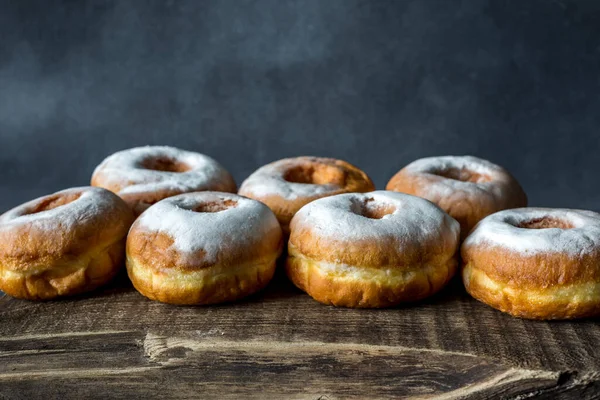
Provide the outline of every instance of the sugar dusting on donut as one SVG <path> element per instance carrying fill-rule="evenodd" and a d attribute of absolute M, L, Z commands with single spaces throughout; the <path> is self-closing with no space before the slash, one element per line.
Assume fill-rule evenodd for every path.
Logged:
<path fill-rule="evenodd" d="M 181 252 L 189 254 L 204 252 L 206 262 L 215 262 L 221 253 L 229 251 L 225 242 L 246 246 L 255 246 L 271 229 L 280 229 L 277 220 L 268 207 L 257 201 L 233 194 L 214 192 L 197 192 L 184 194 L 168 198 L 157 203 L 144 212 L 135 223 L 147 231 L 166 234 L 173 239 L 173 246 Z M 209 203 L 221 203 L 225 201 L 235 202 L 234 206 L 215 212 L 199 212 L 193 211 L 196 207 Z"/>
<path fill-rule="evenodd" d="M 440 156 L 436 157 L 427 157 L 415 161 L 406 166 L 406 170 L 413 172 L 425 172 L 434 173 L 438 171 L 442 171 L 452 169 L 465 169 L 484 175 L 494 175 L 503 171 L 502 167 L 480 158 L 472 156 Z"/>
<path fill-rule="evenodd" d="M 259 197 L 278 196 L 287 200 L 294 200 L 301 198 L 319 197 L 325 194 L 334 192 L 340 189 L 339 185 L 331 184 L 321 184 L 290 182 L 284 178 L 287 169 L 295 164 L 296 159 L 284 159 L 266 165 L 258 169 L 243 182 L 240 188 L 240 193 L 250 193 L 255 197 Z M 304 157 L 300 157 L 297 159 L 304 159 Z"/>
<path fill-rule="evenodd" d="M 78 225 L 83 223 L 86 219 L 91 218 L 109 210 L 114 206 L 113 194 L 105 189 L 93 187 L 76 187 L 57 192 L 53 194 L 37 198 L 14 208 L 0 215 L 0 229 L 13 229 L 17 226 L 30 225 L 32 229 L 51 231 L 58 229 L 69 230 L 75 229 Z M 49 209 L 31 213 L 34 209 L 43 202 L 51 198 L 58 198 L 62 196 L 75 196 L 80 195 L 71 202 Z"/>
<path fill-rule="evenodd" d="M 106 158 L 94 171 L 94 176 L 102 173 L 104 187 L 118 187 L 122 189 L 117 194 L 129 194 L 150 192 L 162 190 L 184 192 L 199 190 L 208 190 L 220 188 L 220 183 L 233 181 L 231 175 L 215 160 L 203 154 L 187 151 L 167 146 L 146 146 L 120 151 Z M 163 157 L 186 165 L 188 169 L 182 172 L 174 172 L 148 169 L 143 165 L 145 161 Z"/>
<path fill-rule="evenodd" d="M 590 211 L 566 209 L 534 208 L 521 208 L 506 210 L 490 215 L 478 223 L 472 232 L 466 239 L 463 245 L 467 247 L 485 245 L 503 247 L 515 252 L 532 254 L 541 253 L 566 253 L 575 255 L 593 251 L 600 246 L 600 214 Z M 553 227 L 538 229 L 532 229 L 525 227 L 531 221 L 542 221 L 546 219 L 559 221 L 569 226 L 567 228 Z"/>
<path fill-rule="evenodd" d="M 503 168 L 486 160 L 472 156 L 441 156 L 439 157 L 429 157 L 420 159 L 411 163 L 404 168 L 405 171 L 412 174 L 420 174 L 427 173 L 439 176 L 439 180 L 428 186 L 428 190 L 437 196 L 442 197 L 449 196 L 458 191 L 473 193 L 479 193 L 487 191 L 502 191 L 502 188 L 492 181 L 502 179 L 506 172 Z M 438 173 L 449 170 L 462 170 L 471 171 L 484 176 L 491 178 L 490 182 L 473 182 L 447 178 Z"/>
<path fill-rule="evenodd" d="M 442 236 L 442 230 L 451 227 L 457 239 L 461 228 L 457 221 L 451 217 L 434 204 L 424 199 L 407 194 L 387 191 L 375 191 L 368 193 L 360 193 L 342 194 L 324 198 L 314 201 L 301 208 L 294 218 L 299 220 L 301 226 L 311 226 L 314 232 L 321 236 L 335 239 L 339 237 L 359 240 L 367 238 L 386 237 L 403 238 L 403 240 L 418 241 L 423 238 L 433 235 Z M 370 218 L 363 215 L 364 211 L 358 209 L 372 201 L 372 204 L 367 206 L 386 210 L 374 218 Z"/>

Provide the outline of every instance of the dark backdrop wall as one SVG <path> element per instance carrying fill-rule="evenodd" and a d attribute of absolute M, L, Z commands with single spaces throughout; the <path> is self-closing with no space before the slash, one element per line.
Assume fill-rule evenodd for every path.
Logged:
<path fill-rule="evenodd" d="M 380 189 L 395 172 L 410 161 L 427 155 L 474 154 L 505 166 L 523 183 L 533 205 L 585 208 L 600 211 L 600 135 L 600 1 L 555 0 L 455 0 L 360 1 L 350 0 L 101 1 L 5 0 L 0 5 L 0 212 L 40 195 L 71 186 L 88 184 L 93 168 L 106 156 L 120 149 L 147 144 L 168 144 L 209 154 L 229 168 L 239 183 L 259 165 L 292 155 L 322 155 L 345 159 L 368 171 Z"/>

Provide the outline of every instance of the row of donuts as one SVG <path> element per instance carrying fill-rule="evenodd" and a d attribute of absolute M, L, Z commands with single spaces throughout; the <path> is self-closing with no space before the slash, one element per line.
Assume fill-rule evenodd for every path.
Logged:
<path fill-rule="evenodd" d="M 244 181 L 237 196 L 234 179 L 221 165 L 207 156 L 159 145 L 125 150 L 108 157 L 93 172 L 92 187 L 71 189 L 33 200 L 0 216 L 0 289 L 13 296 L 28 299 L 46 299 L 88 291 L 112 279 L 126 254 L 127 273 L 138 291 L 149 298 L 173 304 L 207 304 L 236 300 L 268 285 L 287 238 L 286 272 L 294 284 L 322 303 L 350 307 L 384 307 L 424 298 L 442 289 L 458 269 L 458 251 L 462 238 L 463 280 L 468 293 L 491 306 L 519 317 L 546 319 L 585 317 L 600 314 L 600 215 L 588 211 L 523 208 L 528 200 L 518 182 L 503 168 L 475 157 L 436 157 L 417 160 L 401 170 L 388 182 L 387 191 L 377 191 L 366 173 L 341 160 L 313 157 L 288 158 L 263 166 Z"/>
<path fill-rule="evenodd" d="M 527 206 L 527 197 L 518 182 L 503 168 L 488 161 L 470 156 L 456 157 L 446 156 L 424 158 L 411 163 L 393 176 L 386 186 L 387 190 L 401 192 L 425 198 L 435 203 L 460 222 L 463 236 L 483 217 L 504 209 Z M 164 146 L 147 146 L 117 152 L 104 160 L 94 171 L 91 182 L 92 186 L 103 187 L 117 194 L 130 205 L 137 216 L 151 205 L 162 199 L 178 194 L 196 191 L 216 191 L 234 193 L 238 190 L 234 180 L 229 172 L 213 159 L 201 154 Z M 289 234 L 289 224 L 294 214 L 304 205 L 319 198 L 345 193 L 362 193 L 376 190 L 373 182 L 365 172 L 345 161 L 320 157 L 294 157 L 273 162 L 258 169 L 243 182 L 238 194 L 264 202 L 276 215 L 285 234 Z"/>

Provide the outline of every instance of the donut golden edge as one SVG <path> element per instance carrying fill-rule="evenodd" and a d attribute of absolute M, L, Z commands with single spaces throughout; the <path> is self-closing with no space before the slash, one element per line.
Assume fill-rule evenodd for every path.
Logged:
<path fill-rule="evenodd" d="M 366 308 L 380 308 L 393 306 L 405 302 L 414 302 L 430 296 L 442 289 L 454 275 L 457 269 L 457 260 L 454 254 L 449 258 L 441 255 L 429 261 L 426 267 L 421 266 L 413 268 L 407 267 L 400 269 L 386 269 L 385 267 L 353 266 L 332 263 L 307 257 L 300 253 L 294 245 L 288 244 L 288 257 L 286 261 L 286 272 L 291 281 L 299 288 L 321 303 L 343 307 Z"/>
<path fill-rule="evenodd" d="M 122 236 L 121 240 L 104 245 L 97 246 L 71 260 L 39 261 L 39 267 L 30 267 L 26 274 L 17 272 L 5 261 L 0 262 L 0 274 L 1 290 L 12 297 L 31 300 L 47 300 L 62 296 L 68 296 L 90 291 L 107 283 L 114 277 L 123 264 L 125 244 Z"/>
<path fill-rule="evenodd" d="M 591 282 L 573 284 L 566 287 L 534 288 L 516 288 L 506 283 L 492 278 L 483 271 L 469 262 L 462 268 L 462 277 L 466 290 L 472 297 L 501 311 L 520 318 L 544 320 L 582 318 L 600 315 L 600 282 Z"/>
<path fill-rule="evenodd" d="M 174 271 L 162 270 L 150 267 L 139 260 L 135 256 L 129 255 L 126 260 L 127 271 L 130 279 L 137 290 L 149 299 L 171 304 L 182 305 L 206 305 L 234 301 L 254 293 L 266 287 L 272 278 L 276 268 L 276 260 L 281 252 L 280 251 L 249 263 L 233 267 L 226 267 L 218 265 L 201 270 L 189 271 L 178 270 Z"/>

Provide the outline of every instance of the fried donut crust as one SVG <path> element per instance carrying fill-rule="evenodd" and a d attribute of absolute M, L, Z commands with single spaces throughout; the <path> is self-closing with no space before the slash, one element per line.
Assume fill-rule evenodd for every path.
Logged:
<path fill-rule="evenodd" d="M 45 300 L 90 291 L 108 282 L 123 265 L 126 234 L 134 218 L 130 209 L 119 197 L 102 188 L 82 187 L 65 190 L 33 200 L 15 208 L 0 216 L 0 289 L 13 297 L 32 300 Z"/>
<path fill-rule="evenodd" d="M 105 188 L 117 194 L 132 208 L 136 216 L 140 214 L 153 204 L 165 198 L 184 193 L 199 191 L 216 191 L 236 193 L 237 189 L 236 183 L 230 173 L 214 159 L 202 154 L 167 146 L 145 146 L 120 151 L 106 158 L 95 170 L 92 176 L 91 185 Z"/>
<path fill-rule="evenodd" d="M 303 206 L 312 201 L 324 197 L 344 193 L 373 191 L 375 187 L 372 181 L 367 174 L 355 166 L 345 161 L 331 158 L 304 156 L 282 159 L 261 167 L 247 178 L 240 187 L 239 194 L 265 203 L 275 214 L 281 226 L 285 236 L 289 236 L 289 223 L 296 212 Z"/>
<path fill-rule="evenodd" d="M 442 156 L 419 159 L 408 165 L 393 176 L 387 185 L 385 189 L 415 195 L 434 202 L 454 218 L 461 224 L 461 239 L 465 238 L 478 221 L 488 215 L 501 210 L 527 206 L 527 196 L 515 178 L 503 168 L 486 160 L 471 156 Z"/>
<path fill-rule="evenodd" d="M 580 318 L 600 315 L 600 214 L 588 211 L 535 208 L 522 208 L 494 213 L 481 221 L 463 243 L 461 251 L 463 261 L 462 278 L 467 292 L 480 301 L 499 310 L 520 318 L 549 320 Z"/>
<path fill-rule="evenodd" d="M 212 304 L 233 301 L 253 293 L 265 287 L 273 276 L 276 266 L 276 261 L 282 250 L 283 244 L 281 229 L 272 211 L 260 202 L 233 194 L 214 192 L 199 192 L 175 196 L 161 201 L 151 207 L 138 218 L 132 227 L 127 242 L 127 268 L 129 277 L 138 291 L 150 299 L 172 304 L 189 305 Z"/>
<path fill-rule="evenodd" d="M 292 220 L 286 267 L 287 274 L 294 284 L 320 302 L 338 306 L 362 308 L 388 307 L 404 302 L 418 301 L 435 293 L 445 286 L 455 273 L 457 266 L 457 254 L 459 235 L 459 224 L 437 206 L 426 200 L 409 195 L 393 192 L 377 191 L 363 194 L 344 194 L 316 200 L 301 209 Z"/>

